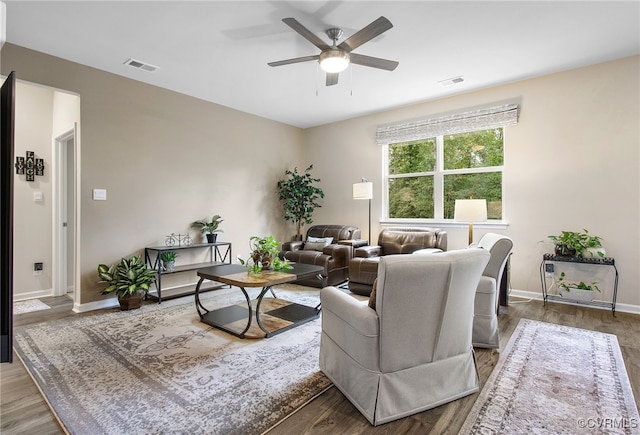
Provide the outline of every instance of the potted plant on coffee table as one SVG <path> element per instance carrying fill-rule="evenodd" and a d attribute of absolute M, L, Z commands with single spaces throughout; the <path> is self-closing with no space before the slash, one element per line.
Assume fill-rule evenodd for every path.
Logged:
<path fill-rule="evenodd" d="M 149 290 L 150 286 L 156 279 L 156 271 L 147 267 L 145 263 L 138 256 L 133 256 L 129 258 L 122 258 L 120 262 L 109 266 L 102 264 L 99 265 L 97 270 L 100 283 L 107 283 L 108 285 L 102 292 L 102 294 L 107 294 L 115 292 L 118 298 L 121 310 L 129 310 L 139 308 L 145 295 Z"/>
<path fill-rule="evenodd" d="M 199 220 L 192 223 L 192 227 L 200 229 L 206 236 L 208 243 L 215 243 L 217 239 L 217 232 L 224 232 L 218 228 L 222 221 L 221 216 L 216 214 L 212 217 L 210 221 L 203 220 Z"/>
<path fill-rule="evenodd" d="M 250 245 L 251 251 L 248 259 L 244 260 L 238 256 L 239 262 L 253 272 L 257 273 L 263 270 L 287 270 L 292 268 L 288 260 L 278 258 L 280 243 L 272 236 L 270 235 L 265 237 L 253 236 L 250 239 Z"/>

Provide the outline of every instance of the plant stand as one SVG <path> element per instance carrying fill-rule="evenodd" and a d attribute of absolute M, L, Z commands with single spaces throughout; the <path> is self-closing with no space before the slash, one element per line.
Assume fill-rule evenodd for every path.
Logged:
<path fill-rule="evenodd" d="M 615 263 L 615 259 L 610 257 L 599 258 L 568 257 L 549 254 L 544 254 L 540 267 L 540 272 L 543 296 L 545 307 L 548 300 L 550 301 L 579 304 L 603 308 L 610 308 L 615 317 L 615 310 L 619 275 Z M 550 288 L 547 281 L 546 272 L 546 268 L 548 264 L 556 264 L 559 263 L 577 263 L 585 265 L 589 267 L 605 267 L 612 268 L 614 273 L 614 280 L 611 299 L 610 301 L 600 300 L 593 300 L 594 295 L 594 291 L 583 291 L 589 295 L 582 295 L 581 290 L 572 288 L 569 292 L 565 292 L 562 296 L 558 293 L 554 294 L 549 293 Z"/>

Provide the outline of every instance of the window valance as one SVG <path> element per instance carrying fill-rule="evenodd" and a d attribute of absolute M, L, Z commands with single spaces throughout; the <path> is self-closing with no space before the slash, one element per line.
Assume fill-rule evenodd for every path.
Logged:
<path fill-rule="evenodd" d="M 383 145 L 412 141 L 443 135 L 460 133 L 502 127 L 516 124 L 518 120 L 518 104 L 508 104 L 506 105 L 465 112 L 452 115 L 388 126 L 378 128 L 376 132 L 376 144 Z"/>

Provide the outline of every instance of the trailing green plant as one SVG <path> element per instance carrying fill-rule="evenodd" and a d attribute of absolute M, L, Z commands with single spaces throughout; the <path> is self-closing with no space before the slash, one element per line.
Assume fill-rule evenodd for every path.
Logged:
<path fill-rule="evenodd" d="M 558 288 L 568 292 L 572 289 L 577 289 L 589 291 L 596 291 L 601 292 L 596 281 L 592 282 L 591 284 L 587 284 L 583 281 L 577 282 L 565 282 L 566 277 L 565 272 L 561 272 L 560 276 L 558 280 Z M 562 296 L 562 293 L 559 294 Z"/>
<path fill-rule="evenodd" d="M 191 226 L 199 229 L 204 233 L 213 234 L 218 232 L 222 232 L 224 231 L 218 228 L 223 219 L 221 219 L 221 216 L 216 214 L 212 217 L 210 221 L 202 220 L 194 221 Z"/>
<path fill-rule="evenodd" d="M 240 256 L 237 257 L 239 262 L 250 270 L 257 273 L 264 269 L 285 270 L 291 269 L 292 267 L 287 259 L 278 258 L 280 242 L 270 235 L 265 237 L 252 236 L 249 243 L 251 251 L 247 260 L 243 260 Z"/>
<path fill-rule="evenodd" d="M 288 170 L 284 171 L 288 178 L 278 181 L 277 186 L 279 190 L 279 198 L 283 203 L 285 220 L 290 221 L 296 224 L 296 239 L 301 240 L 301 227 L 305 224 L 313 223 L 312 216 L 315 209 L 322 206 L 317 202 L 319 198 L 324 198 L 324 193 L 322 189 L 314 185 L 314 183 L 319 183 L 320 179 L 311 177 L 310 171 L 314 168 L 311 164 L 303 174 L 299 174 L 296 167 L 293 172 Z"/>
<path fill-rule="evenodd" d="M 97 270 L 100 283 L 106 283 L 109 285 L 101 292 L 104 294 L 115 292 L 119 298 L 134 294 L 140 290 L 148 292 L 150 286 L 156 279 L 156 271 L 147 267 L 144 261 L 135 255 L 129 258 L 122 258 L 120 262 L 109 266 L 102 264 L 99 265 Z"/>
<path fill-rule="evenodd" d="M 590 248 L 601 247 L 601 243 L 602 239 L 598 236 L 589 234 L 588 229 L 583 229 L 582 232 L 563 231 L 558 235 L 551 235 L 547 237 L 556 244 L 556 254 L 566 256 L 580 256 L 586 249 Z M 604 252 L 596 252 L 600 257 L 604 257 Z"/>
<path fill-rule="evenodd" d="M 164 262 L 170 262 L 175 261 L 178 255 L 175 251 L 165 251 L 160 254 L 160 259 Z"/>

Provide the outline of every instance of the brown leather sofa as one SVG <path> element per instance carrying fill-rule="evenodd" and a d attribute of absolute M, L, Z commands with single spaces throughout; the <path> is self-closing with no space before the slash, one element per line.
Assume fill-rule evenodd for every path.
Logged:
<path fill-rule="evenodd" d="M 360 229 L 354 226 L 342 225 L 316 225 L 309 227 L 304 241 L 293 241 L 283 243 L 280 256 L 294 262 L 324 266 L 322 279 L 312 278 L 296 281 L 296 283 L 320 288 L 341 283 L 347 280 L 349 263 L 352 256 L 352 246 L 338 243 L 340 241 L 359 239 L 361 235 Z M 326 246 L 321 242 L 309 242 L 310 238 L 332 238 L 331 243 Z"/>
<path fill-rule="evenodd" d="M 378 236 L 378 245 L 361 247 L 356 249 L 354 255 L 349 264 L 349 289 L 354 293 L 366 296 L 370 295 L 374 281 L 377 277 L 379 257 L 394 254 L 411 254 L 419 250 L 447 251 L 447 232 L 437 228 L 421 228 L 397 227 L 383 229 Z"/>

